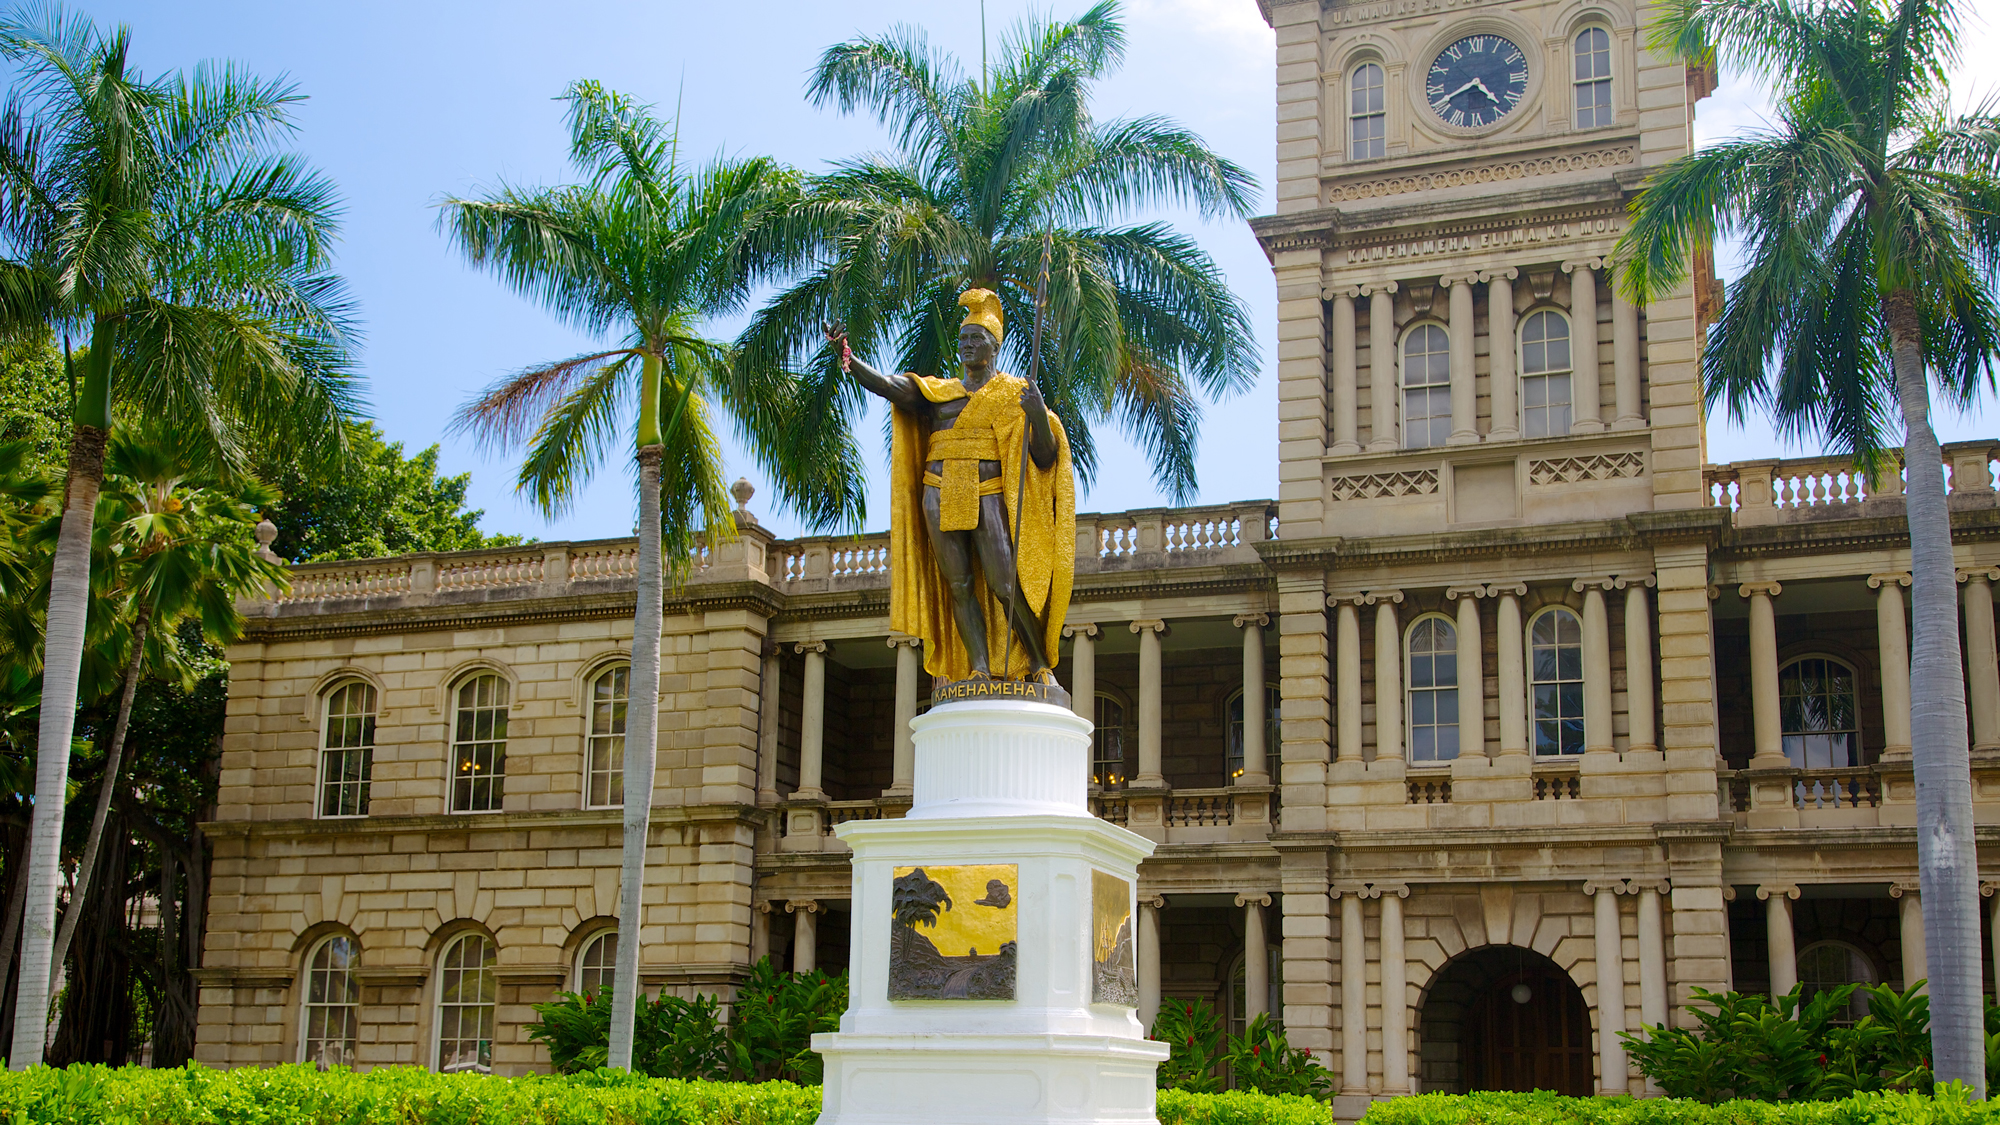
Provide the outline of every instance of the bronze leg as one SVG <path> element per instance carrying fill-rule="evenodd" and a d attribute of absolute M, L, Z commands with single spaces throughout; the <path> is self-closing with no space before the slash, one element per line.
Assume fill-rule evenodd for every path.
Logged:
<path fill-rule="evenodd" d="M 938 565 L 948 589 L 959 631 L 974 672 L 991 675 L 983 609 L 979 603 L 983 593 L 977 589 L 973 574 L 972 551 L 974 533 L 961 531 L 945 532 L 940 530 L 940 489 L 928 485 L 923 492 L 923 508 L 927 530 Z"/>
<path fill-rule="evenodd" d="M 1013 544 L 1008 533 L 1008 518 L 1002 495 L 981 497 L 981 519 L 974 538 L 988 587 L 1009 609 L 1008 616 L 1016 636 L 1025 648 L 1032 669 L 1038 670 L 1050 667 L 1043 646 L 1043 624 L 1020 594 Z"/>

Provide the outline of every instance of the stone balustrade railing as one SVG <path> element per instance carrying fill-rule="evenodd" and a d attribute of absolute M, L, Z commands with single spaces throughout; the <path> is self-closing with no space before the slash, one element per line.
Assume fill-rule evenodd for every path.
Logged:
<path fill-rule="evenodd" d="M 1729 508 L 1740 525 L 1782 523 L 1875 514 L 1865 506 L 1874 501 L 1886 509 L 1900 510 L 1904 479 L 1898 452 L 1885 450 L 1885 466 L 1878 480 L 1872 480 L 1848 458 L 1829 457 L 1744 461 L 1710 466 L 1703 472 L 1709 506 Z M 2000 446 L 1988 441 L 1952 443 L 1943 447 L 1947 492 L 1953 496 L 1994 495 L 1996 470 L 2000 470 Z"/>

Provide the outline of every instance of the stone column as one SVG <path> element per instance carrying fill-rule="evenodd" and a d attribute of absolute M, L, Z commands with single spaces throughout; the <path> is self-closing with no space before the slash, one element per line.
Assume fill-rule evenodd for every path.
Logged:
<path fill-rule="evenodd" d="M 1773 582 L 1741 584 L 1739 595 L 1750 599 L 1750 655 L 1754 745 L 1752 768 L 1782 768 L 1789 764 L 1783 749 L 1778 679 L 1778 663 L 1773 598 L 1783 591 L 1780 583 Z"/>
<path fill-rule="evenodd" d="M 1488 284 L 1489 328 L 1489 375 L 1491 419 L 1487 441 L 1515 440 L 1519 438 L 1518 382 L 1514 300 L 1512 282 L 1518 275 L 1518 270 L 1511 268 L 1482 274 Z"/>
<path fill-rule="evenodd" d="M 1597 342 L 1597 301 L 1593 269 L 1602 263 L 1595 258 L 1563 263 L 1562 269 L 1571 274 L 1571 349 L 1573 372 L 1571 383 L 1573 433 L 1595 433 L 1604 431 L 1600 403 L 1600 373 Z"/>
<path fill-rule="evenodd" d="M 1787 994 L 1799 983 L 1794 927 L 1791 904 L 1800 894 L 1799 886 L 1789 884 L 1767 884 L 1758 886 L 1757 896 L 1766 902 L 1767 949 L 1771 994 L 1774 999 Z"/>
<path fill-rule="evenodd" d="M 916 715 L 919 701 L 919 684 L 922 661 L 919 638 L 892 634 L 886 644 L 896 652 L 896 689 L 894 709 L 892 784 L 883 794 L 887 797 L 905 797 L 912 795 L 914 763 L 913 744 L 910 723 Z"/>
<path fill-rule="evenodd" d="M 1488 755 L 1485 746 L 1483 652 L 1481 640 L 1478 601 L 1486 592 L 1483 586 L 1447 588 L 1446 599 L 1456 601 L 1456 669 L 1458 693 L 1458 756 L 1462 758 L 1483 758 Z"/>
<path fill-rule="evenodd" d="M 1493 587 L 1499 598 L 1496 614 L 1497 678 L 1500 755 L 1528 755 L 1530 747 L 1527 724 L 1526 645 L 1520 600 L 1527 590 L 1523 584 Z"/>
<path fill-rule="evenodd" d="M 1267 893 L 1255 894 L 1239 894 L 1235 896 L 1236 905 L 1245 909 L 1245 979 L 1246 983 L 1245 1012 L 1246 1024 L 1260 1014 L 1268 1016 L 1269 976 L 1268 943 L 1266 939 L 1264 909 L 1271 904 L 1272 896 Z"/>
<path fill-rule="evenodd" d="M 1403 597 L 1401 591 L 1383 592 L 1371 591 L 1368 598 L 1376 604 L 1375 645 L 1376 761 L 1400 760 L 1404 753 L 1404 741 L 1401 634 L 1396 605 Z"/>
<path fill-rule="evenodd" d="M 1383 1092 L 1391 1095 L 1411 1092 L 1406 945 L 1401 900 L 1409 894 L 1408 887 L 1375 885 L 1370 892 L 1381 896 L 1381 984 L 1383 1063 Z"/>
<path fill-rule="evenodd" d="M 770 900 L 755 903 L 752 909 L 750 935 L 750 962 L 754 966 L 770 955 L 770 917 L 774 905 Z"/>
<path fill-rule="evenodd" d="M 1368 447 L 1369 452 L 1394 451 L 1399 445 L 1399 406 L 1397 390 L 1395 332 L 1393 299 L 1396 283 L 1390 282 L 1370 287 L 1370 331 L 1371 435 Z"/>
<path fill-rule="evenodd" d="M 1899 900 L 1901 960 L 1903 975 L 1903 987 L 1906 991 L 1919 980 L 1927 981 L 1928 974 L 1925 929 L 1918 883 L 1912 882 L 1891 885 L 1891 896 Z"/>
<path fill-rule="evenodd" d="M 1610 649 L 1607 611 L 1604 600 L 1604 591 L 1615 583 L 1607 579 L 1579 579 L 1572 582 L 1573 589 L 1584 593 L 1584 611 L 1582 617 L 1582 648 L 1584 683 L 1585 753 L 1609 754 L 1615 752 L 1612 722 Z"/>
<path fill-rule="evenodd" d="M 1989 881 L 1981 881 L 1981 895 L 1993 899 L 1990 909 L 1993 938 L 1990 954 L 1993 960 L 1996 980 L 2000 980 L 2000 894 L 1995 893 L 2000 890 L 2000 883 Z"/>
<path fill-rule="evenodd" d="M 817 968 L 816 954 L 817 914 L 820 908 L 816 900 L 791 900 L 786 903 L 786 912 L 794 914 L 795 920 L 793 952 L 793 971 L 800 973 L 812 972 Z"/>
<path fill-rule="evenodd" d="M 1594 949 L 1598 1002 L 1600 1095 L 1618 1095 L 1628 1093 L 1629 1074 L 1624 1045 L 1618 1034 L 1625 1030 L 1624 968 L 1617 896 L 1624 891 L 1623 881 L 1585 882 L 1584 892 L 1595 896 Z"/>
<path fill-rule="evenodd" d="M 1231 783 L 1247 786 L 1264 786 L 1272 783 L 1268 763 L 1265 664 L 1263 628 L 1270 620 L 1266 613 L 1236 615 L 1232 623 L 1243 630 L 1243 703 L 1244 719 L 1242 776 Z"/>
<path fill-rule="evenodd" d="M 1650 607 L 1645 588 L 1654 581 L 1648 576 L 1641 579 L 1620 579 L 1627 583 L 1624 620 L 1629 748 L 1630 752 L 1652 752 L 1658 750 L 1655 717 L 1655 685 L 1656 675 L 1650 624 Z"/>
<path fill-rule="evenodd" d="M 1142 1027 L 1150 1030 L 1157 1016 L 1161 1003 L 1160 980 L 1160 949 L 1158 913 L 1165 905 L 1164 896 L 1142 896 L 1138 898 L 1140 912 L 1139 918 L 1137 955 L 1139 974 L 1139 1001 L 1138 1018 Z"/>
<path fill-rule="evenodd" d="M 1363 905 L 1360 893 L 1350 890 L 1341 895 L 1340 959 L 1341 963 L 1342 1093 L 1367 1095 L 1368 1091 L 1366 1029 L 1366 968 Z"/>
<path fill-rule="evenodd" d="M 1878 590 L 1877 606 L 1878 648 L 1881 670 L 1881 691 L 1884 720 L 1884 760 L 1910 758 L 1912 745 L 1911 724 L 1909 637 L 1906 621 L 1902 589 L 1912 581 L 1908 572 L 1870 575 L 1868 585 Z"/>
<path fill-rule="evenodd" d="M 1623 266 L 1616 269 L 1606 266 L 1606 282 L 1611 291 L 1614 357 L 1615 418 L 1611 428 L 1615 430 L 1643 429 L 1645 423 L 1641 407 L 1640 378 L 1640 345 L 1638 325 L 1638 308 L 1625 296 L 1616 274 L 1622 274 Z"/>
<path fill-rule="evenodd" d="M 825 642 L 816 641 L 795 644 L 795 651 L 805 656 L 802 698 L 800 775 L 798 788 L 793 795 L 795 800 L 825 800 L 827 795 L 822 791 L 825 675 L 824 664 Z"/>
<path fill-rule="evenodd" d="M 1162 685 L 1160 635 L 1167 628 L 1164 620 L 1131 621 L 1129 628 L 1140 636 L 1140 688 L 1138 704 L 1138 772 L 1131 782 L 1132 788 L 1162 788 L 1167 785 L 1161 770 Z"/>
<path fill-rule="evenodd" d="M 1074 713 L 1095 723 L 1095 678 L 1094 645 L 1099 628 L 1096 624 L 1064 625 L 1063 634 L 1075 639 L 1071 656 L 1072 706 Z"/>
<path fill-rule="evenodd" d="M 1666 1023 L 1669 1009 L 1662 898 L 1669 885 L 1663 880 L 1659 884 L 1643 887 L 1638 894 L 1637 913 L 1641 999 L 1641 1021 L 1647 1028 Z M 1657 1096 L 1661 1091 L 1649 1076 L 1644 1082 L 1647 1096 Z"/>
<path fill-rule="evenodd" d="M 1973 750 L 2000 749 L 2000 652 L 1996 652 L 1995 622 L 1990 570 L 1960 572 L 1963 583 L 1964 647 L 1968 676 L 1968 694 Z"/>
<path fill-rule="evenodd" d="M 1328 453 L 1337 456 L 1357 454 L 1362 450 L 1358 442 L 1358 404 L 1356 329 L 1354 301 L 1359 291 L 1352 286 L 1335 292 L 1332 299 L 1330 335 L 1330 375 L 1333 406 L 1333 441 Z"/>
<path fill-rule="evenodd" d="M 775 805 L 780 798 L 776 788 L 776 768 L 779 749 L 778 738 L 781 721 L 781 662 L 780 649 L 775 646 L 766 649 L 763 655 L 759 702 L 758 805 Z"/>
<path fill-rule="evenodd" d="M 1335 717 L 1337 729 L 1337 760 L 1341 762 L 1363 762 L 1361 688 L 1361 646 L 1358 616 L 1360 598 L 1349 596 L 1330 599 L 1336 606 L 1336 653 L 1335 664 L 1336 694 Z"/>
<path fill-rule="evenodd" d="M 1449 369 L 1452 430 L 1448 438 L 1448 444 L 1473 444 L 1480 440 L 1476 424 L 1475 330 L 1472 286 L 1475 276 L 1440 278 L 1440 284 L 1449 288 Z"/>

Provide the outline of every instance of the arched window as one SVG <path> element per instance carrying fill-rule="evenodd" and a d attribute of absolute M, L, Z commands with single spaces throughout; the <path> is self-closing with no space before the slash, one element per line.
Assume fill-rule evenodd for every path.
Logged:
<path fill-rule="evenodd" d="M 588 745 L 586 805 L 591 808 L 622 806 L 622 768 L 629 693 L 629 666 L 621 665 L 604 671 L 593 680 Z"/>
<path fill-rule="evenodd" d="M 1529 631 L 1532 725 L 1535 755 L 1542 756 L 1582 754 L 1584 738 L 1583 699 L 1584 694 L 1580 623 L 1574 612 L 1558 606 L 1535 616 Z"/>
<path fill-rule="evenodd" d="M 1421 448 L 1444 445 L 1449 436 L 1451 424 L 1449 373 L 1449 340 L 1444 328 L 1434 324 L 1423 324 L 1408 331 L 1403 342 L 1402 378 L 1404 399 L 1404 448 Z"/>
<path fill-rule="evenodd" d="M 465 680 L 457 690 L 451 797 L 452 812 L 497 811 L 502 807 L 509 695 L 509 683 L 497 674 L 485 673 Z"/>
<path fill-rule="evenodd" d="M 468 933 L 451 940 L 439 960 L 436 1067 L 441 1072 L 490 1072 L 497 996 L 494 945 L 484 934 Z"/>
<path fill-rule="evenodd" d="M 586 995 L 596 994 L 609 987 L 613 983 L 618 946 L 618 933 L 614 930 L 606 930 L 589 939 L 582 948 L 577 960 L 575 992 Z"/>
<path fill-rule="evenodd" d="M 1860 765 L 1859 725 L 1855 673 L 1846 663 L 1823 655 L 1795 659 L 1782 667 L 1779 677 L 1781 721 L 1785 753 L 1793 766 L 1804 768 L 1842 768 Z"/>
<path fill-rule="evenodd" d="M 1228 731 L 1228 749 L 1227 774 L 1232 781 L 1241 776 L 1245 768 L 1244 707 L 1244 691 L 1239 688 L 1230 698 L 1227 705 Z M 1278 685 L 1270 684 L 1265 687 L 1265 741 L 1266 771 L 1275 781 L 1279 775 L 1280 751 L 1279 735 L 1280 725 L 1281 693 Z"/>
<path fill-rule="evenodd" d="M 1584 30 L 1574 39 L 1575 126 L 1580 129 L 1612 125 L 1610 38 L 1604 29 L 1592 27 Z"/>
<path fill-rule="evenodd" d="M 377 694 L 372 685 L 355 679 L 339 685 L 325 696 L 321 759 L 319 815 L 323 817 L 365 816 L 368 812 L 373 752 L 376 738 Z"/>
<path fill-rule="evenodd" d="M 1797 955 L 1798 980 L 1801 986 L 1801 1007 L 1818 992 L 1850 984 L 1867 986 L 1876 983 L 1874 965 L 1860 949 L 1843 942 L 1829 940 L 1810 944 Z M 1858 991 L 1834 1022 L 1849 1025 L 1868 1014 L 1868 1000 Z"/>
<path fill-rule="evenodd" d="M 1230 1001 L 1227 1015 L 1230 1033 L 1241 1036 L 1248 1025 L 1247 986 L 1247 958 L 1250 954 L 1247 950 L 1237 957 L 1231 970 Z M 1274 1030 L 1283 1030 L 1283 984 L 1281 947 L 1269 944 L 1266 949 L 1268 986 L 1266 1001 L 1267 1025 Z"/>
<path fill-rule="evenodd" d="M 1527 317 L 1523 324 L 1521 342 L 1522 402 L 1524 434 L 1530 438 L 1568 435 L 1571 425 L 1571 376 L 1572 366 L 1569 324 L 1564 314 L 1550 310 L 1539 310 Z"/>
<path fill-rule="evenodd" d="M 1352 73 L 1349 88 L 1350 154 L 1352 159 L 1378 158 L 1385 155 L 1386 123 L 1383 68 L 1379 64 L 1371 62 L 1357 67 Z"/>
<path fill-rule="evenodd" d="M 320 941 L 307 957 L 301 1032 L 301 1061 L 323 1068 L 354 1065 L 358 1021 L 359 991 L 354 972 L 359 950 L 352 937 L 337 935 Z"/>
<path fill-rule="evenodd" d="M 1409 758 L 1414 763 L 1453 761 L 1458 755 L 1458 727 L 1459 701 L 1455 624 L 1440 615 L 1421 616 L 1409 630 L 1407 648 L 1407 680 L 1409 728 Z"/>
<path fill-rule="evenodd" d="M 1122 703 L 1110 695 L 1099 693 L 1095 701 L 1095 728 L 1093 735 L 1092 783 L 1108 789 L 1121 786 L 1125 779 L 1123 745 L 1125 709 Z"/>

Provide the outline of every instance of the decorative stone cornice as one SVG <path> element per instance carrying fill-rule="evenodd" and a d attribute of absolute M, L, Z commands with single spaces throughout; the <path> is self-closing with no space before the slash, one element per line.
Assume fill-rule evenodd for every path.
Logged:
<path fill-rule="evenodd" d="M 1635 144 L 1620 144 L 1565 154 L 1537 156 L 1530 154 L 1473 165 L 1429 171 L 1417 171 L 1404 175 L 1330 182 L 1322 195 L 1328 205 L 1439 191 L 1468 185 L 1495 183 L 1633 165 L 1637 157 Z"/>

